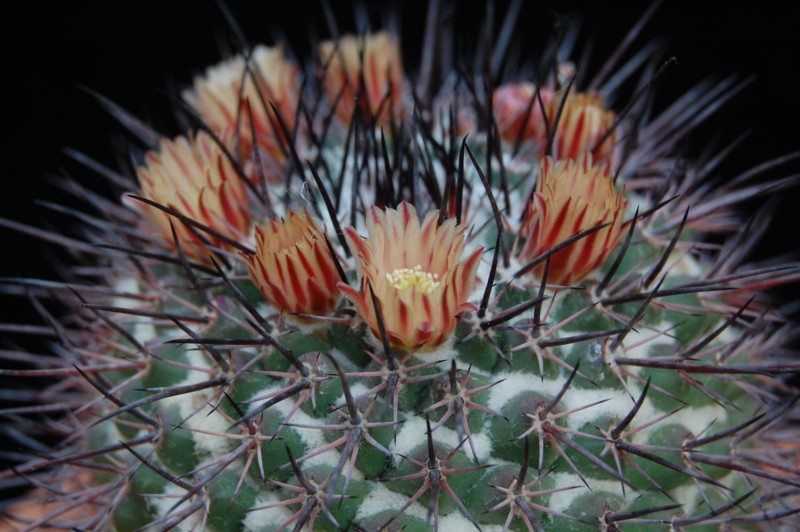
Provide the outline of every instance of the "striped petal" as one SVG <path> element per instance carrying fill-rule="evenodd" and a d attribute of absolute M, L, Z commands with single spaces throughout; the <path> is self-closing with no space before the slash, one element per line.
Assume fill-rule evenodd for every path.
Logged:
<path fill-rule="evenodd" d="M 280 311 L 291 314 L 328 315 L 337 307 L 339 297 L 337 268 L 322 231 L 308 212 L 304 211 L 290 211 L 285 219 L 274 218 L 262 226 L 256 228 L 256 255 L 244 256 L 251 278 L 258 287 L 264 298 Z M 306 322 L 310 319 L 294 316 L 298 321 Z"/>
<path fill-rule="evenodd" d="M 294 129 L 299 90 L 299 68 L 286 59 L 281 47 L 267 47 L 260 45 L 255 47 L 247 64 L 244 57 L 239 55 L 208 68 L 204 76 L 196 78 L 192 88 L 183 92 L 183 98 L 213 131 L 231 130 L 237 132 L 243 162 L 250 162 L 253 147 L 257 146 L 261 152 L 260 161 L 269 177 L 276 181 L 284 175 L 279 171 L 286 159 L 281 146 L 281 133 L 270 104 L 275 106 L 289 129 Z M 249 119 L 252 112 L 252 125 Z"/>
<path fill-rule="evenodd" d="M 377 317 L 371 300 L 370 286 L 376 295 L 390 343 L 395 347 L 408 350 L 430 350 L 443 344 L 452 334 L 455 329 L 459 315 L 476 307 L 467 300 L 472 291 L 476 272 L 483 248 L 474 250 L 465 261 L 461 261 L 466 227 L 457 225 L 454 219 L 449 219 L 438 225 L 438 211 L 429 212 L 421 223 L 413 206 L 404 202 L 396 209 L 381 210 L 373 206 L 367 216 L 368 239 L 361 238 L 351 227 L 346 230 L 346 235 L 355 254 L 361 284 L 360 291 L 340 282 L 340 291 L 351 301 L 376 336 L 380 336 Z"/>
<path fill-rule="evenodd" d="M 245 185 L 230 161 L 212 137 L 202 131 L 193 136 L 179 137 L 174 140 L 164 139 L 157 151 L 149 152 L 145 158 L 145 165 L 136 169 L 142 195 L 163 205 L 172 208 L 223 235 L 232 239 L 240 240 L 250 233 L 252 217 Z M 225 248 L 229 247 L 220 239 L 200 231 L 194 231 L 173 217 L 153 207 L 136 205 L 169 248 L 174 246 L 170 223 L 174 225 L 178 237 L 187 256 L 203 262 L 209 262 L 210 247 Z"/>
<path fill-rule="evenodd" d="M 558 92 L 546 87 L 541 88 L 537 99 L 535 86 L 528 82 L 506 84 L 497 88 L 493 95 L 493 108 L 500 134 L 507 142 L 516 142 L 517 138 L 534 144 L 538 157 L 544 157 L 549 135 L 562 104 L 563 92 Z M 553 157 L 557 160 L 576 159 L 585 152 L 591 152 L 595 161 L 611 161 L 617 133 L 610 130 L 616 119 L 616 113 L 607 109 L 599 95 L 578 92 L 569 94 L 563 105 L 553 141 Z"/>
<path fill-rule="evenodd" d="M 541 164 L 535 193 L 528 205 L 527 214 L 522 226 L 521 235 L 525 240 L 520 253 L 521 260 L 531 261 L 579 232 L 604 224 L 608 226 L 575 242 L 551 256 L 548 281 L 557 284 L 571 285 L 583 279 L 602 265 L 612 253 L 623 233 L 622 220 L 626 204 L 622 194 L 616 191 L 608 165 L 593 165 L 591 155 L 586 153 L 578 159 L 555 162 L 547 157 Z M 533 270 L 536 275 L 543 275 L 543 265 Z"/>
<path fill-rule="evenodd" d="M 328 97 L 331 102 L 337 101 L 337 114 L 343 122 L 350 123 L 357 101 L 365 118 L 368 122 L 371 117 L 375 117 L 375 127 L 385 126 L 392 119 L 399 119 L 401 114 L 400 97 L 405 80 L 399 48 L 392 37 L 386 31 L 362 37 L 344 36 L 337 41 L 325 41 L 320 46 L 320 57 L 325 69 L 323 84 Z"/>

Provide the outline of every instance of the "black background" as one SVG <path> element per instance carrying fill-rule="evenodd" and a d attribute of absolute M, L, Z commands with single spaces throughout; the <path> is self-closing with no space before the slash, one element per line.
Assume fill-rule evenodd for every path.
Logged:
<path fill-rule="evenodd" d="M 85 86 L 104 94 L 169 136 L 177 133 L 170 95 L 220 58 L 220 49 L 231 44 L 230 32 L 214 1 L 166 2 L 148 0 L 132 2 L 85 1 L 56 3 L 48 7 L 28 2 L 0 8 L 0 36 L 3 40 L 0 121 L 0 215 L 38 225 L 48 216 L 34 198 L 59 199 L 59 193 L 45 182 L 47 175 L 66 170 L 82 182 L 103 191 L 103 180 L 69 160 L 61 151 L 69 145 L 112 167 L 117 166 L 123 131 L 80 86 Z M 677 58 L 678 65 L 670 68 L 659 85 L 659 97 L 666 103 L 703 78 L 730 74 L 755 75 L 755 82 L 722 111 L 708 128 L 692 140 L 700 147 L 709 133 L 722 132 L 722 139 L 730 139 L 751 128 L 751 137 L 724 169 L 731 174 L 762 161 L 800 148 L 800 104 L 797 100 L 800 34 L 795 17 L 775 2 L 726 2 L 724 10 L 701 5 L 709 3 L 666 1 L 645 31 L 645 36 L 663 38 L 670 53 Z M 642 2 L 527 2 L 516 28 L 525 48 L 537 53 L 553 22 L 553 12 L 583 11 L 586 33 L 594 38 L 594 55 L 599 59 L 606 56 L 642 12 Z M 280 2 L 228 1 L 228 5 L 251 41 L 271 43 L 279 31 L 286 35 L 298 56 L 307 55 L 309 23 L 314 23 L 323 37 L 327 35 L 318 2 L 295 0 Z M 48 274 L 39 245 L 29 239 L 3 233 L 2 275 Z M 416 62 L 425 10 L 424 2 L 399 2 L 407 65 Z M 463 35 L 469 40 L 483 18 L 482 1 L 458 2 Z M 776 231 L 795 227 L 794 201 L 799 197 L 794 190 L 781 202 L 775 225 Z M 796 248 L 796 241 L 785 234 L 773 233 L 758 252 L 764 256 Z M 343 29 L 353 29 L 352 2 L 331 2 Z"/>
<path fill-rule="evenodd" d="M 37 198 L 60 200 L 60 193 L 46 180 L 64 170 L 99 192 L 108 192 L 102 180 L 68 159 L 61 149 L 71 146 L 114 168 L 125 133 L 80 86 L 102 93 L 170 136 L 177 133 L 170 94 L 221 57 L 220 49 L 231 44 L 230 31 L 213 0 L 169 2 L 147 0 L 132 2 L 59 2 L 47 7 L 34 2 L 16 3 L 0 8 L 0 37 L 2 44 L 0 91 L 0 216 L 37 225 L 52 217 L 33 201 Z M 712 124 L 691 139 L 699 148 L 714 131 L 729 141 L 750 128 L 752 135 L 721 170 L 731 176 L 762 161 L 800 149 L 800 108 L 797 53 L 800 37 L 795 17 L 775 2 L 726 2 L 724 10 L 690 2 L 666 2 L 644 32 L 648 38 L 661 37 L 678 62 L 659 83 L 659 97 L 663 103 L 677 97 L 702 78 L 732 74 L 755 75 L 755 82 L 721 111 Z M 536 53 L 545 41 L 553 20 L 552 11 L 582 10 L 588 34 L 594 36 L 595 57 L 605 58 L 641 13 L 644 2 L 545 2 L 528 2 L 516 25 L 524 47 Z M 309 23 L 314 23 L 323 37 L 327 36 L 318 2 L 291 0 L 279 2 L 228 1 L 228 5 L 251 41 L 271 44 L 282 31 L 300 58 L 308 53 Z M 0 275 L 52 276 L 45 247 L 30 239 L 3 230 Z M 785 193 L 777 211 L 773 229 L 755 255 L 760 258 L 797 250 L 797 204 L 800 194 L 795 190 Z M 424 2 L 399 2 L 407 67 L 415 63 L 425 11 Z M 457 2 L 464 37 L 476 36 L 484 13 L 481 2 Z M 14 300 L 1 306 L 3 321 L 23 322 L 34 318 L 23 301 Z M 331 1 L 342 29 L 353 29 L 352 3 Z"/>

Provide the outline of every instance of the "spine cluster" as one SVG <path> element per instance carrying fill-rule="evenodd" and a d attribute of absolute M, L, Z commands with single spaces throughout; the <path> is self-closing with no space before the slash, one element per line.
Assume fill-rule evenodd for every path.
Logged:
<path fill-rule="evenodd" d="M 316 58 L 305 67 L 292 62 L 281 47 L 257 46 L 209 69 L 181 94 L 195 128 L 174 139 L 165 138 L 108 101 L 113 115 L 151 142 L 120 205 L 99 202 L 80 215 L 92 228 L 85 246 L 100 251 L 99 284 L 19 279 L 57 336 L 53 356 L 24 354 L 16 361 L 34 368 L 0 370 L 6 376 L 58 377 L 64 406 L 30 412 L 60 414 L 47 422 L 63 442 L 0 474 L 0 482 L 38 488 L 8 518 L 21 528 L 235 530 L 674 530 L 723 527 L 792 529 L 800 512 L 796 417 L 797 391 L 786 378 L 800 368 L 783 356 L 791 331 L 760 296 L 760 288 L 795 281 L 798 265 L 745 266 L 740 252 L 754 235 L 735 231 L 725 245 L 707 243 L 705 236 L 735 230 L 735 204 L 790 185 L 791 178 L 759 185 L 716 185 L 700 170 L 708 161 L 676 163 L 675 144 L 736 91 L 725 84 L 688 95 L 658 115 L 647 106 L 659 76 L 645 69 L 636 91 L 614 110 L 604 102 L 612 70 L 633 77 L 637 70 L 621 65 L 634 34 L 593 80 L 580 87 L 574 65 L 558 55 L 558 40 L 532 65 L 512 65 L 505 40 L 483 43 L 476 56 L 500 58 L 487 68 L 443 70 L 424 62 L 420 82 L 406 76 L 396 36 L 381 31 L 320 42 Z M 431 8 L 422 46 L 441 50 L 449 36 L 436 28 L 442 14 Z M 38 300 L 45 295 L 71 304 L 75 312 L 64 322 L 52 319 Z M 18 225 L 18 229 L 70 247 L 69 238 Z M 507 33 L 515 27 L 512 8 L 502 25 Z M 25 412 L 7 409 L 0 414 L 11 420 Z M 33 397 L 43 407 L 48 394 Z"/>

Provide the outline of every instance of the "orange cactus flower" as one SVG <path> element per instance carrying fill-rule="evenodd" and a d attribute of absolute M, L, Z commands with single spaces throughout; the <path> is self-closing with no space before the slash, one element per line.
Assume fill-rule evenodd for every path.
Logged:
<path fill-rule="evenodd" d="M 508 142 L 516 142 L 523 125 L 522 140 L 532 142 L 536 147 L 539 158 L 544 156 L 548 138 L 549 129 L 553 123 L 561 105 L 562 95 L 547 88 L 540 89 L 541 105 L 535 98 L 535 86 L 528 82 L 507 84 L 496 88 L 493 97 L 493 109 L 501 137 Z M 599 96 L 586 93 L 571 93 L 565 102 L 557 127 L 553 148 L 553 155 L 557 160 L 576 159 L 584 152 L 594 150 L 592 154 L 595 161 L 610 160 L 616 138 L 616 131 L 612 131 L 599 146 L 596 146 L 608 132 L 617 117 L 614 112 L 607 109 Z M 545 125 L 542 107 L 543 107 L 549 124 Z"/>
<path fill-rule="evenodd" d="M 196 110 L 208 126 L 216 131 L 229 130 L 238 131 L 244 160 L 249 160 L 253 144 L 252 131 L 255 130 L 256 144 L 267 154 L 282 161 L 283 157 L 279 137 L 275 133 L 280 131 L 269 103 L 274 104 L 289 129 L 294 128 L 297 103 L 299 95 L 298 68 L 286 59 L 281 47 L 257 46 L 252 53 L 247 72 L 245 58 L 240 55 L 208 68 L 204 77 L 196 77 L 192 89 L 184 91 L 183 99 Z M 245 102 L 249 102 L 253 122 L 251 126 Z"/>
<path fill-rule="evenodd" d="M 523 260 L 530 261 L 581 231 L 603 224 L 609 225 L 575 242 L 551 256 L 548 281 L 556 284 L 571 285 L 583 279 L 602 265 L 610 256 L 624 232 L 622 221 L 626 204 L 622 194 L 616 191 L 608 165 L 593 165 L 591 155 L 587 153 L 578 159 L 555 162 L 549 157 L 542 161 L 534 195 L 528 205 L 526 217 L 522 224 L 521 233 L 526 240 L 519 255 Z M 538 275 L 542 275 L 545 266 L 541 265 L 533 271 Z"/>
<path fill-rule="evenodd" d="M 306 210 L 289 212 L 285 219 L 274 218 L 262 226 L 256 227 L 256 253 L 245 258 L 251 278 L 267 301 L 282 312 L 293 314 L 326 315 L 336 308 L 339 298 L 337 283 L 340 279 L 335 263 L 322 230 Z M 298 321 L 307 322 L 311 320 L 304 317 L 295 317 Z"/>
<path fill-rule="evenodd" d="M 558 160 L 569 159 L 578 159 L 581 154 L 590 151 L 595 161 L 609 160 L 616 140 L 616 130 L 603 139 L 615 121 L 616 116 L 614 112 L 607 109 L 599 96 L 586 93 L 577 93 L 568 96 L 557 127 L 556 137 L 554 141 L 554 155 Z M 560 98 L 551 98 L 551 111 L 548 115 L 553 121 L 560 103 Z M 602 139 L 602 144 L 597 145 Z"/>
<path fill-rule="evenodd" d="M 522 140 L 533 140 L 543 153 L 547 139 L 547 130 L 541 110 L 542 106 L 535 97 L 535 86 L 529 82 L 505 84 L 497 88 L 493 95 L 493 110 L 501 137 L 509 142 L 516 142 L 523 127 Z M 541 98 L 546 107 L 553 98 L 553 91 L 546 89 L 541 89 Z"/>
<path fill-rule="evenodd" d="M 362 37 L 345 36 L 336 41 L 325 41 L 320 46 L 321 63 L 326 66 L 323 83 L 329 99 L 333 101 L 339 98 L 337 113 L 342 120 L 349 123 L 355 107 L 356 99 L 360 98 L 360 107 L 365 117 L 375 116 L 375 126 L 379 127 L 400 116 L 400 96 L 405 80 L 399 48 L 391 36 L 386 31 Z M 363 91 L 361 85 L 363 79 L 364 84 Z"/>
<path fill-rule="evenodd" d="M 362 239 L 351 227 L 346 230 L 348 241 L 355 254 L 362 288 L 358 291 L 343 283 L 339 285 L 341 292 L 351 300 L 376 337 L 380 337 L 380 330 L 370 291 L 370 285 L 378 301 L 389 341 L 393 346 L 403 349 L 430 350 L 444 343 L 454 331 L 459 314 L 477 308 L 467 301 L 472 289 L 482 250 L 477 248 L 465 261 L 461 261 L 466 225 L 456 225 L 455 219 L 449 219 L 438 225 L 439 211 L 429 212 L 421 223 L 413 206 L 404 202 L 395 210 L 372 207 L 367 218 L 368 239 Z"/>
<path fill-rule="evenodd" d="M 244 182 L 236 172 L 231 162 L 211 136 L 201 131 L 195 135 L 162 141 L 158 150 L 147 153 L 144 165 L 136 169 L 143 196 L 171 208 L 229 238 L 239 240 L 245 237 L 250 231 L 252 215 Z M 184 252 L 187 256 L 208 263 L 210 251 L 206 244 L 219 248 L 228 248 L 222 239 L 198 229 L 191 230 L 184 223 L 162 211 L 147 205 L 140 207 L 143 214 L 156 229 L 160 236 L 170 247 L 175 246 L 169 222 L 173 225 Z"/>

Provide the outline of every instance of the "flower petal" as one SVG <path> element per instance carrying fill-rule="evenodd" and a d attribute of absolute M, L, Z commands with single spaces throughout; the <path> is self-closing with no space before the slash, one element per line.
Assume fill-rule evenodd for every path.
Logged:
<path fill-rule="evenodd" d="M 464 263 L 460 261 L 463 248 L 465 226 L 457 226 L 453 219 L 438 224 L 438 211 L 429 212 L 421 224 L 413 205 L 403 202 L 397 210 L 372 208 L 367 215 L 368 239 L 362 239 L 352 228 L 346 229 L 346 235 L 354 252 L 361 282 L 361 292 L 340 283 L 340 289 L 345 297 L 353 302 L 357 310 L 376 336 L 381 335 L 369 292 L 371 285 L 378 301 L 389 340 L 394 347 L 410 350 L 428 350 L 439 346 L 451 336 L 461 313 L 476 308 L 466 300 L 471 293 L 482 249 L 475 250 Z"/>

